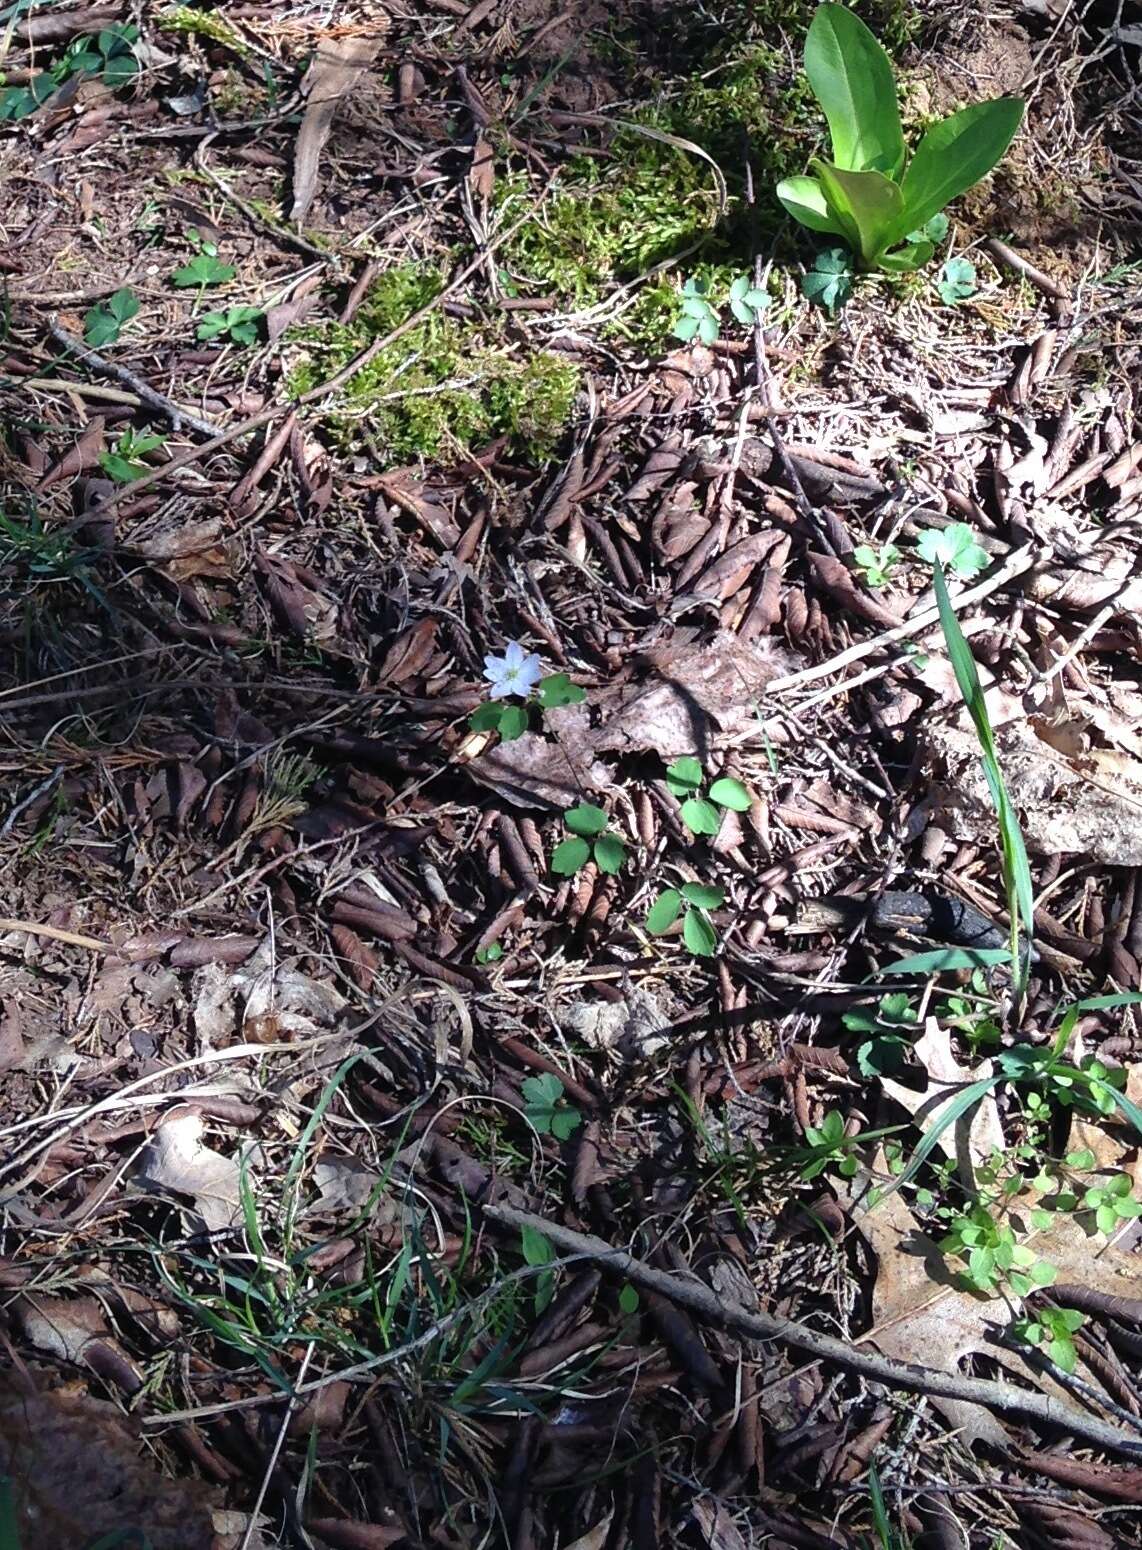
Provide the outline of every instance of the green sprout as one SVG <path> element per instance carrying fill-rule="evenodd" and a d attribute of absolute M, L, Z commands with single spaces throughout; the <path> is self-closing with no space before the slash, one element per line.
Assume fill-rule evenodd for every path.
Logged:
<path fill-rule="evenodd" d="M 580 870 L 593 855 L 598 868 L 602 873 L 615 874 L 621 869 L 627 853 L 622 838 L 608 830 L 608 817 L 605 811 L 591 804 L 584 803 L 564 812 L 564 824 L 571 832 L 571 836 L 560 843 L 552 853 L 551 870 L 559 875 L 570 876 Z"/>
<path fill-rule="evenodd" d="M 707 798 L 700 794 L 705 777 L 700 762 L 694 757 L 683 757 L 671 764 L 666 771 L 665 780 L 670 793 L 681 800 L 681 818 L 694 835 L 715 835 L 722 824 L 719 808 L 741 812 L 749 811 L 752 799 L 746 787 L 733 777 L 721 777 L 711 784 Z"/>

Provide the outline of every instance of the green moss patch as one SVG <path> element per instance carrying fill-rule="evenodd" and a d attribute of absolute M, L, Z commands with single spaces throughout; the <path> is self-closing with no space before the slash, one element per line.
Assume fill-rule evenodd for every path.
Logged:
<path fill-rule="evenodd" d="M 508 341 L 496 323 L 458 321 L 437 309 L 400 339 L 374 356 L 342 389 L 325 423 L 331 439 L 343 449 L 369 447 L 391 463 L 424 457 L 448 462 L 497 435 L 509 435 L 515 445 L 537 458 L 550 453 L 570 417 L 579 385 L 578 369 L 548 352 L 526 352 Z M 440 271 L 427 263 L 396 266 L 377 280 L 350 327 L 332 323 L 298 330 L 290 340 L 297 351 L 286 380 L 290 394 L 297 397 L 339 371 L 373 340 L 384 336 L 440 293 L 445 281 Z"/>

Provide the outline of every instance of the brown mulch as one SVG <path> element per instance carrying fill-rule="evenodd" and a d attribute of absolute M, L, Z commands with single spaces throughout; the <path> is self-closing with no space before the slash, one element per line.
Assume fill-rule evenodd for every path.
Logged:
<path fill-rule="evenodd" d="M 963 616 L 1028 797 L 1040 945 L 1023 1029 L 1042 1038 L 1061 999 L 1142 983 L 1137 534 L 1142 502 L 1137 271 L 1139 115 L 1118 47 L 1093 60 L 1089 30 L 1011 12 L 990 30 L 953 16 L 933 36 L 934 101 L 1031 61 L 1039 83 L 1024 149 L 994 182 L 1003 222 L 978 192 L 963 215 L 980 294 L 953 312 L 924 291 L 868 282 L 837 321 L 807 307 L 782 246 L 765 333 L 646 353 L 606 327 L 631 299 L 618 281 L 594 310 L 555 294 L 505 298 L 496 276 L 495 177 L 526 172 L 536 197 L 573 152 L 607 155 L 607 135 L 580 121 L 632 96 L 623 51 L 577 43 L 608 20 L 552 6 L 433 2 L 412 14 L 225 6 L 242 48 L 143 27 L 145 73 L 124 93 L 87 79 L 4 131 L 6 312 L 0 614 L 0 876 L 0 1470 L 18 1477 L 28 1550 L 133 1527 L 154 1545 L 620 1545 L 865 1544 L 874 1460 L 898 1527 L 931 1543 L 1135 1543 L 1136 1464 L 1012 1421 L 1007 1451 L 970 1447 L 929 1402 L 774 1342 L 744 1340 L 587 1259 L 545 1269 L 544 1248 L 480 1212 L 492 1200 L 591 1235 L 748 1308 L 853 1341 L 870 1329 L 873 1259 L 835 1194 L 781 1164 L 830 1108 L 869 1128 L 900 1119 L 859 1068 L 846 1013 L 870 1003 L 869 972 L 899 951 L 867 909 L 888 886 L 951 893 L 1003 926 L 1003 886 L 922 564 L 869 586 L 853 553 L 967 521 L 992 560 Z M 352 317 L 378 273 L 425 255 L 462 277 L 433 306 L 464 318 L 502 303 L 513 347 L 576 364 L 583 385 L 563 439 L 546 455 L 509 436 L 418 463 L 330 434 L 338 391 L 286 398 L 299 329 Z M 167 233 L 190 229 L 276 307 L 268 339 L 249 350 L 194 339 L 195 294 L 170 289 Z M 486 657 L 516 639 L 587 692 L 514 743 L 471 728 Z M 1091 1327 L 1098 1416 L 1139 1416 L 1138 1337 L 1119 1306 Z M 754 796 L 707 841 L 689 834 L 664 768 L 689 753 Z M 128 15 L 110 4 L 16 19 L 4 68 L 18 86 L 71 37 Z M 630 858 L 619 874 L 550 871 L 567 806 L 603 805 Z M 719 886 L 714 959 L 642 925 L 658 891 L 689 881 Z M 304 228 L 284 219 L 316 47 L 344 108 L 307 144 Z M 95 368 L 78 348 L 88 308 L 128 284 L 148 311 Z M 127 429 L 163 431 L 141 480 L 116 486 L 101 461 Z M 1092 1020 L 1084 1035 L 1124 1065 L 1138 1059 L 1131 1023 Z M 535 1081 L 556 1077 L 570 1134 L 537 1119 Z M 664 10 L 648 8 L 638 80 L 657 69 Z M 63 1496 L 79 1478 L 91 1493 L 81 1524 Z M 829 918 L 804 907 L 827 896 L 860 903 Z"/>

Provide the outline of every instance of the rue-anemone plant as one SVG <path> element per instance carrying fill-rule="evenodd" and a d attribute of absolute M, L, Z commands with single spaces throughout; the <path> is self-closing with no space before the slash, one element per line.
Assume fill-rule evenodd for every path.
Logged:
<path fill-rule="evenodd" d="M 828 121 L 833 159 L 813 158 L 810 176 L 789 177 L 777 185 L 777 196 L 786 210 L 808 229 L 844 238 L 866 268 L 905 273 L 927 263 L 946 224 L 937 220 L 946 206 L 985 177 L 1003 157 L 1021 122 L 1025 105 L 1019 97 L 1002 97 L 970 105 L 931 126 L 908 160 L 891 61 L 871 31 L 845 6 L 823 3 L 816 11 L 807 36 L 803 60 L 808 81 Z"/>

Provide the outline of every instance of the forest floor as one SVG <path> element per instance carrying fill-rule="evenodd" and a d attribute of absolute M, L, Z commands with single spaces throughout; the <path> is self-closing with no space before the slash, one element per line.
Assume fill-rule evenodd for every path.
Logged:
<path fill-rule="evenodd" d="M 975 8 L 880 0 L 857 7 L 897 60 L 908 134 L 962 102 L 1025 95 L 1027 122 L 998 172 L 954 206 L 941 253 L 915 276 L 853 275 L 834 252 L 809 300 L 818 245 L 779 210 L 774 180 L 804 170 L 824 128 L 800 71 L 809 0 L 438 0 L 228 5 L 0 3 L 3 342 L 0 555 L 0 1471 L 3 1550 L 469 1547 L 1028 1546 L 1098 1550 L 1142 1541 L 1141 1035 L 1130 1005 L 1064 1007 L 1142 984 L 1142 427 L 1142 103 L 1138 11 L 1043 0 Z M 995 811 L 937 618 L 932 559 L 943 558 L 1032 865 L 1035 955 L 1022 999 L 1001 964 L 1009 909 Z M 489 699 L 488 664 L 518 643 L 544 680 L 530 702 Z"/>

